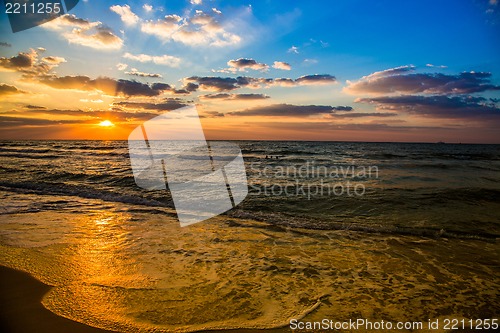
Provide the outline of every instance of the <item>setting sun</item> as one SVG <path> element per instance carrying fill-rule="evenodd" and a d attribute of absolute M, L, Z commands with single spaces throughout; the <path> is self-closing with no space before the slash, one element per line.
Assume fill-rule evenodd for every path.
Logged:
<path fill-rule="evenodd" d="M 111 127 L 115 125 L 110 121 L 108 120 L 105 120 L 101 122 L 100 121 L 99 126 L 106 127 Z"/>

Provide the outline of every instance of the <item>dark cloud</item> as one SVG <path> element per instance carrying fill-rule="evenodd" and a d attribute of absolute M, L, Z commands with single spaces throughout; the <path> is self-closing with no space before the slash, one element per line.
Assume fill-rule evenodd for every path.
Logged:
<path fill-rule="evenodd" d="M 156 78 L 161 78 L 162 76 L 161 74 L 153 73 L 147 73 L 138 71 L 135 69 L 130 70 L 132 71 L 126 72 L 125 73 L 125 74 L 133 76 L 143 77 Z"/>
<path fill-rule="evenodd" d="M 86 76 L 66 76 L 62 77 L 52 77 L 39 79 L 39 82 L 57 89 L 75 89 L 87 91 L 92 91 L 96 90 L 101 91 L 107 95 L 116 96 L 122 95 L 127 96 L 157 96 L 167 90 L 171 89 L 170 85 L 162 83 L 147 84 L 135 81 L 120 79 L 116 79 L 105 77 L 100 77 L 96 79 L 92 79 Z"/>
<path fill-rule="evenodd" d="M 387 96 L 375 98 L 365 98 L 357 99 L 356 102 L 367 103 L 374 104 L 378 110 L 385 110 L 400 111 L 429 117 L 442 118 L 481 119 L 490 119 L 494 118 L 500 120 L 500 108 L 497 104 L 494 99 L 487 99 L 482 97 L 466 96 L 443 96 L 439 95 L 435 96 L 405 95 L 401 96 Z"/>
<path fill-rule="evenodd" d="M 27 92 L 22 90 L 21 90 L 14 86 L 2 83 L 0 83 L 0 97 L 7 95 L 18 94 L 23 94 Z"/>
<path fill-rule="evenodd" d="M 336 114 L 330 114 L 331 117 L 336 118 L 351 118 L 372 117 L 394 117 L 398 115 L 397 113 L 391 112 L 351 112 L 347 113 L 344 113 L 340 114 L 334 113 Z"/>
<path fill-rule="evenodd" d="M 110 111 L 106 110 L 85 111 L 83 110 L 49 109 L 42 107 L 37 108 L 30 108 L 22 111 L 22 115 L 38 115 L 38 118 L 42 119 L 39 115 L 43 115 L 43 119 L 50 118 L 52 116 L 65 117 L 63 116 L 74 117 L 79 117 L 80 121 L 75 121 L 72 123 L 95 123 L 101 120 L 106 119 L 116 122 L 141 121 L 145 121 L 158 116 L 159 112 L 137 112 L 117 110 Z M 14 110 L 3 114 L 9 114 L 16 115 L 21 113 Z M 35 117 L 26 119 L 37 119 Z M 9 120 L 14 117 L 9 117 Z M 54 122 L 58 124 L 58 121 Z"/>
<path fill-rule="evenodd" d="M 195 83 L 203 89 L 207 90 L 224 91 L 234 90 L 240 87 L 236 78 L 222 77 L 203 77 L 193 76 L 186 79 L 188 83 Z"/>
<path fill-rule="evenodd" d="M 7 47 L 11 47 L 13 46 L 9 43 L 5 42 L 0 42 L 0 46 Z"/>
<path fill-rule="evenodd" d="M 295 86 L 296 84 L 296 83 L 293 79 L 289 78 L 278 78 L 274 79 L 274 84 L 277 85 L 287 87 Z"/>
<path fill-rule="evenodd" d="M 47 108 L 43 106 L 31 105 L 25 105 L 24 108 L 27 109 L 33 109 L 40 110 L 47 109 Z"/>
<path fill-rule="evenodd" d="M 61 63 L 66 62 L 66 59 L 62 57 L 50 56 L 42 58 L 42 62 L 43 61 L 47 63 L 57 65 Z"/>
<path fill-rule="evenodd" d="M 16 71 L 22 73 L 24 78 L 29 78 L 47 75 L 50 71 L 61 63 L 66 61 L 64 58 L 55 56 L 46 57 L 39 61 L 39 52 L 43 52 L 39 47 L 38 51 L 31 48 L 29 52 L 19 52 L 18 55 L 8 58 L 4 57 L 0 58 L 0 70 L 2 69 L 8 71 Z"/>
<path fill-rule="evenodd" d="M 22 117 L 0 116 L 0 128 L 10 128 L 16 126 L 43 126 L 52 125 L 67 124 L 71 124 L 82 123 L 82 120 L 53 120 L 34 118 Z"/>
<path fill-rule="evenodd" d="M 114 106 L 137 109 L 154 110 L 168 111 L 180 108 L 189 104 L 179 99 L 173 98 L 175 99 L 168 99 L 160 103 L 151 103 L 131 102 L 125 101 L 113 103 L 113 107 Z"/>
<path fill-rule="evenodd" d="M 358 94 L 360 93 L 377 94 L 399 93 L 400 94 L 416 94 L 420 93 L 429 94 L 467 94 L 487 91 L 488 90 L 500 90 L 500 86 L 496 86 L 491 83 L 491 73 L 483 72 L 466 72 L 456 75 L 450 75 L 439 73 L 405 73 L 413 69 L 412 66 L 407 68 L 398 68 L 374 73 L 354 82 L 347 81 L 346 92 Z"/>
<path fill-rule="evenodd" d="M 266 99 L 270 98 L 270 97 L 264 94 L 251 93 L 249 94 L 236 94 L 224 93 L 220 93 L 218 94 L 214 94 L 204 95 L 200 96 L 200 99 L 207 100 L 253 100 Z"/>
<path fill-rule="evenodd" d="M 21 52 L 16 56 L 9 58 L 4 57 L 0 58 L 0 67 L 8 70 L 21 71 L 32 67 L 34 60 L 34 54 Z"/>
<path fill-rule="evenodd" d="M 225 114 L 220 112 L 214 111 L 206 111 L 201 115 L 199 116 L 202 118 L 217 118 L 224 117 L 225 115 Z"/>
<path fill-rule="evenodd" d="M 197 90 L 200 87 L 196 84 L 191 82 L 189 83 L 188 83 L 182 88 L 185 90 L 189 92 L 193 92 Z"/>
<path fill-rule="evenodd" d="M 259 63 L 253 59 L 240 58 L 236 60 L 231 60 L 227 62 L 227 65 L 233 68 L 240 70 L 250 69 L 257 70 L 265 70 L 269 69 L 269 66 L 263 63 Z"/>
<path fill-rule="evenodd" d="M 353 107 L 345 106 L 340 106 L 336 107 L 321 105 L 301 105 L 279 104 L 273 104 L 275 105 L 260 106 L 240 111 L 231 112 L 227 113 L 234 116 L 273 116 L 298 117 L 325 114 L 331 114 L 337 111 L 351 111 Z"/>
<path fill-rule="evenodd" d="M 203 90 L 216 91 L 230 91 L 245 87 L 252 88 L 256 88 L 274 86 L 278 85 L 283 86 L 312 85 L 319 85 L 337 83 L 335 76 L 324 74 L 320 75 L 316 74 L 314 75 L 308 75 L 300 77 L 295 80 L 288 78 L 257 78 L 245 76 L 240 76 L 235 78 L 231 77 L 204 77 L 194 76 L 186 78 L 185 81 L 189 83 L 197 83 Z"/>
<path fill-rule="evenodd" d="M 329 84 L 331 84 L 337 82 L 336 78 L 334 76 L 327 74 L 315 74 L 313 75 L 308 75 L 302 76 L 296 79 L 295 82 L 300 84 L 307 85 Z"/>

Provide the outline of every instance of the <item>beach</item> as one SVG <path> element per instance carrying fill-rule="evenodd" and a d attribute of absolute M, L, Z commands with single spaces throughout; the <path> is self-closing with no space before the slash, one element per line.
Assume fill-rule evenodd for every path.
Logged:
<path fill-rule="evenodd" d="M 49 291 L 50 287 L 38 281 L 26 273 L 0 266 L 0 283 L 1 287 L 0 298 L 0 330 L 13 333 L 20 332 L 64 332 L 87 333 L 96 333 L 113 332 L 88 326 L 56 315 L 42 306 L 41 301 L 43 295 Z"/>
<path fill-rule="evenodd" d="M 73 331 L 99 329 L 117 332 L 288 331 L 292 320 L 318 322 L 325 319 L 340 323 L 361 318 L 394 322 L 497 318 L 500 308 L 499 282 L 500 250 L 497 240 L 499 233 L 498 146 L 450 146 L 445 157 L 436 158 L 446 148 L 429 145 L 388 144 L 240 142 L 246 163 L 250 194 L 238 207 L 226 213 L 187 227 L 180 227 L 171 200 L 163 191 L 146 191 L 135 186 L 129 165 L 124 158 L 127 154 L 125 142 L 71 142 L 12 142 L 2 147 L 0 248 L 0 264 L 17 271 L 2 270 L 2 295 L 13 298 L 20 289 L 18 313 L 33 313 L 35 324 L 39 316 L 48 316 L 47 325 L 78 325 Z M 363 196 L 323 195 L 315 190 L 348 183 L 362 185 L 367 191 Z M 31 325 L 29 320 L 4 307 L 1 312 L 11 325 Z M 297 186 L 296 179 L 312 191 L 311 195 L 278 193 L 278 189 L 289 189 Z M 378 166 L 378 174 L 361 173 L 363 166 Z M 281 155 L 280 159 L 266 160 L 265 155 Z M 443 327 L 431 332 L 445 332 Z"/>

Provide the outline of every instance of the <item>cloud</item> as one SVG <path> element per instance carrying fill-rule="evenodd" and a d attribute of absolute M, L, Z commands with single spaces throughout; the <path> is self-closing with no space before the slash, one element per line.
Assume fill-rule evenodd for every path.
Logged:
<path fill-rule="evenodd" d="M 252 59 L 242 58 L 240 58 L 236 60 L 228 60 L 227 65 L 240 71 L 245 71 L 246 69 L 250 69 L 262 71 L 267 71 L 269 68 L 269 66 L 263 63 L 259 63 Z"/>
<path fill-rule="evenodd" d="M 0 46 L 7 47 L 11 47 L 13 46 L 9 43 L 4 42 L 0 42 Z"/>
<path fill-rule="evenodd" d="M 266 99 L 270 98 L 270 97 L 264 94 L 234 94 L 224 93 L 221 93 L 217 94 L 201 95 L 200 98 L 202 100 L 226 100 L 224 101 L 233 100 L 257 100 Z"/>
<path fill-rule="evenodd" d="M 329 84 L 336 83 L 337 81 L 335 77 L 331 75 L 327 74 L 317 74 L 313 75 L 309 75 L 301 76 L 294 81 L 301 85 L 316 85 Z"/>
<path fill-rule="evenodd" d="M 24 78 L 48 74 L 53 68 L 58 66 L 59 62 L 60 64 L 64 58 L 60 57 L 47 57 L 42 59 L 40 62 L 38 58 L 38 52 L 31 48 L 29 52 L 19 52 L 18 55 L 9 58 L 3 57 L 0 58 L 0 71 L 11 71 L 18 72 L 22 73 Z"/>
<path fill-rule="evenodd" d="M 0 68 L 5 70 L 12 71 L 21 71 L 28 68 L 31 68 L 37 58 L 37 54 L 32 50 L 32 52 L 28 53 L 21 52 L 16 56 L 9 58 L 4 57 L 0 58 Z"/>
<path fill-rule="evenodd" d="M 123 41 L 120 37 L 116 36 L 110 28 L 100 26 L 93 29 L 78 29 L 76 28 L 69 32 L 64 33 L 63 36 L 66 37 L 70 44 L 76 44 L 92 48 L 99 49 L 105 49 L 114 50 L 119 49 L 123 46 Z"/>
<path fill-rule="evenodd" d="M 14 86 L 2 83 L 0 83 L 0 98 L 7 95 L 20 94 L 24 94 L 28 92 L 21 90 Z"/>
<path fill-rule="evenodd" d="M 112 50 L 119 49 L 123 46 L 123 41 L 120 37 L 116 36 L 110 28 L 105 26 L 100 22 L 91 22 L 91 21 L 79 18 L 72 14 L 67 14 L 59 17 L 42 25 L 44 28 L 61 31 L 61 35 L 71 44 L 75 44 L 101 50 Z"/>
<path fill-rule="evenodd" d="M 270 78 L 256 78 L 244 76 L 240 76 L 236 78 L 228 77 L 204 77 L 194 76 L 183 79 L 186 82 L 192 82 L 198 84 L 202 90 L 213 91 L 229 91 L 241 88 L 257 88 L 275 86 L 279 86 L 290 87 L 300 85 L 317 85 L 332 84 L 337 82 L 336 78 L 328 74 L 316 75 L 308 75 L 300 77 L 295 80 L 288 78 L 278 78 L 274 79 Z"/>
<path fill-rule="evenodd" d="M 53 56 L 50 56 L 42 58 L 42 62 L 43 61 L 50 64 L 57 65 L 61 63 L 67 62 L 65 58 L 61 57 Z"/>
<path fill-rule="evenodd" d="M 291 70 L 291 65 L 288 63 L 279 61 L 275 61 L 272 67 L 276 69 L 287 70 Z"/>
<path fill-rule="evenodd" d="M 166 99 L 161 103 L 133 102 L 125 101 L 113 103 L 113 106 L 124 107 L 124 108 L 133 109 L 155 110 L 162 111 L 168 111 L 177 109 L 183 107 L 189 105 L 182 100 L 177 98 Z"/>
<path fill-rule="evenodd" d="M 394 75 L 402 74 L 413 71 L 417 68 L 416 67 L 412 65 L 404 65 L 406 66 L 401 66 L 384 70 L 375 72 L 369 75 L 362 78 L 363 79 L 369 79 L 382 77 L 386 77 Z"/>
<path fill-rule="evenodd" d="M 225 117 L 225 114 L 217 111 L 204 111 L 202 115 L 200 115 L 200 118 L 218 118 Z"/>
<path fill-rule="evenodd" d="M 96 100 L 92 100 L 91 98 L 91 100 L 87 99 L 80 99 L 80 102 L 89 103 L 103 103 L 104 101 L 100 99 Z"/>
<path fill-rule="evenodd" d="M 114 12 L 120 16 L 120 18 L 125 24 L 130 25 L 136 24 L 139 20 L 138 16 L 132 12 L 129 5 L 119 6 L 121 5 L 115 5 L 110 7 L 110 10 Z"/>
<path fill-rule="evenodd" d="M 347 85 L 344 89 L 345 92 L 353 94 L 388 94 L 392 93 L 405 94 L 414 94 L 418 93 L 429 94 L 466 94 L 479 92 L 483 92 L 489 90 L 500 90 L 500 86 L 491 85 L 491 73 L 483 72 L 464 72 L 457 75 L 449 75 L 438 73 L 407 73 L 415 69 L 411 66 L 405 66 L 378 72 L 376 72 L 353 82 L 347 80 Z"/>
<path fill-rule="evenodd" d="M 398 115 L 397 113 L 391 112 L 349 112 L 347 113 L 343 113 L 341 114 L 337 113 L 328 115 L 333 118 L 351 118 L 372 117 L 394 117 Z"/>
<path fill-rule="evenodd" d="M 155 73 L 147 73 L 138 71 L 136 68 L 132 68 L 131 71 L 127 72 L 125 72 L 125 74 L 134 76 L 143 77 L 155 78 L 159 78 L 163 77 L 159 74 Z"/>
<path fill-rule="evenodd" d="M 273 85 L 278 86 L 287 87 L 291 87 L 296 86 L 296 83 L 293 79 L 289 78 L 277 78 L 273 80 Z"/>
<path fill-rule="evenodd" d="M 23 114 L 27 114 L 32 117 L 0 116 L 0 127 L 27 126 L 41 126 L 67 124 L 94 124 L 99 121 L 105 119 L 115 122 L 124 122 L 145 121 L 153 118 L 159 114 L 158 112 L 150 112 L 113 110 L 115 111 L 105 110 L 88 111 L 78 110 L 48 109 L 41 106 L 36 108 L 27 108 L 23 110 Z M 52 120 L 46 119 L 55 116 L 61 118 L 66 116 L 73 118 L 77 117 L 80 119 L 72 119 Z M 16 115 L 20 112 L 12 111 L 4 114 Z M 155 111 L 165 111 L 161 107 Z M 38 115 L 37 118 L 33 116 Z"/>
<path fill-rule="evenodd" d="M 426 117 L 439 118 L 483 119 L 489 119 L 494 118 L 500 121 L 500 108 L 496 99 L 487 99 L 483 97 L 465 96 L 446 96 L 436 95 L 432 96 L 410 95 L 405 95 L 401 96 L 386 96 L 374 98 L 359 98 L 355 102 L 374 104 L 378 110 L 387 110 L 404 112 L 419 115 Z"/>
<path fill-rule="evenodd" d="M 299 54 L 299 48 L 295 46 L 290 47 L 287 51 L 289 53 Z"/>
<path fill-rule="evenodd" d="M 123 71 L 129 66 L 126 64 L 122 63 L 118 63 L 116 66 L 116 67 L 119 71 Z"/>
<path fill-rule="evenodd" d="M 233 116 L 262 116 L 295 117 L 299 117 L 317 115 L 328 115 L 338 111 L 351 111 L 353 107 L 347 106 L 336 106 L 336 107 L 321 105 L 301 105 L 279 104 L 273 104 L 275 105 L 260 106 L 239 111 L 231 112 L 227 113 Z"/>
<path fill-rule="evenodd" d="M 317 59 L 307 58 L 305 60 L 304 58 L 303 64 L 306 65 L 313 65 L 318 63 L 318 60 Z"/>
<path fill-rule="evenodd" d="M 190 0 L 190 3 L 194 5 L 200 5 L 202 4 L 202 0 Z"/>
<path fill-rule="evenodd" d="M 240 87 L 238 83 L 238 79 L 226 77 L 227 78 L 217 77 L 203 77 L 193 76 L 185 79 L 186 83 L 195 83 L 203 89 L 213 91 L 227 91 L 236 89 Z"/>
<path fill-rule="evenodd" d="M 150 12 L 154 9 L 153 8 L 152 6 L 148 4 L 144 4 L 143 7 L 143 8 L 146 12 Z"/>
<path fill-rule="evenodd" d="M 181 59 L 174 56 L 166 55 L 158 56 L 154 56 L 143 54 L 134 55 L 127 52 L 123 56 L 124 58 L 144 63 L 149 62 L 155 63 L 155 64 L 159 65 L 163 65 L 171 67 L 179 67 L 180 63 L 181 63 Z"/>
<path fill-rule="evenodd" d="M 8 128 L 24 126 L 43 126 L 52 125 L 69 124 L 73 124 L 82 123 L 82 120 L 54 120 L 42 119 L 23 117 L 0 116 L 0 128 Z"/>
<path fill-rule="evenodd" d="M 92 79 L 86 76 L 64 76 L 62 77 L 56 77 L 40 78 L 38 82 L 57 89 L 72 89 L 86 91 L 100 91 L 111 96 L 157 96 L 171 89 L 170 85 L 163 83 L 159 83 L 147 84 L 135 81 L 120 79 L 114 79 L 106 77 L 100 77 L 96 79 Z"/>
<path fill-rule="evenodd" d="M 72 14 L 67 14 L 59 17 L 44 24 L 43 27 L 55 30 L 61 30 L 65 28 L 73 28 L 77 27 L 78 28 L 87 29 L 98 26 L 103 24 L 100 22 L 94 22 L 76 17 L 76 15 Z"/>
<path fill-rule="evenodd" d="M 219 22 L 210 14 L 197 10 L 195 16 L 183 18 L 177 15 L 167 15 L 163 18 L 155 21 L 151 20 L 146 21 L 141 24 L 141 31 L 147 34 L 153 35 L 166 42 L 173 41 L 191 46 L 206 46 L 225 47 L 239 44 L 242 38 L 228 29 L 229 25 L 227 27 Z M 216 16 L 221 14 L 214 13 Z"/>
<path fill-rule="evenodd" d="M 31 109 L 42 110 L 47 108 L 43 106 L 31 105 L 25 105 L 24 108 L 29 110 Z"/>
<path fill-rule="evenodd" d="M 441 68 L 443 69 L 448 67 L 444 65 L 435 65 L 428 63 L 427 65 L 426 63 L 426 67 L 437 68 Z"/>

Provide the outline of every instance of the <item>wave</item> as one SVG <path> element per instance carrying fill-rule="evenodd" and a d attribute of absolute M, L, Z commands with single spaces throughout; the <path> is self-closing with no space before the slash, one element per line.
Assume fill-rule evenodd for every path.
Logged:
<path fill-rule="evenodd" d="M 254 212 L 242 210 L 235 210 L 228 213 L 227 215 L 241 220 L 241 222 L 234 220 L 227 221 L 228 226 L 233 227 L 247 227 L 243 220 L 253 220 L 267 223 L 263 226 L 258 226 L 252 225 L 252 227 L 268 229 L 274 231 L 301 233 L 300 229 L 311 230 L 334 230 L 356 232 L 408 236 L 415 236 L 429 238 L 475 239 L 488 241 L 492 241 L 500 238 L 500 234 L 487 232 L 468 232 L 456 230 L 448 230 L 441 228 L 423 227 L 423 228 L 396 226 L 389 226 L 377 224 L 348 223 L 334 222 L 319 222 L 315 220 L 271 212 Z"/>
<path fill-rule="evenodd" d="M 137 195 L 121 193 L 104 189 L 98 189 L 81 186 L 58 183 L 54 183 L 6 182 L 0 182 L 0 190 L 27 194 L 50 195 L 74 196 L 87 199 L 97 199 L 110 202 L 115 202 L 154 207 L 163 207 L 172 208 L 173 204 L 170 200 L 164 201 L 160 201 L 156 199 L 147 198 Z M 169 199 L 166 195 L 164 199 Z"/>

